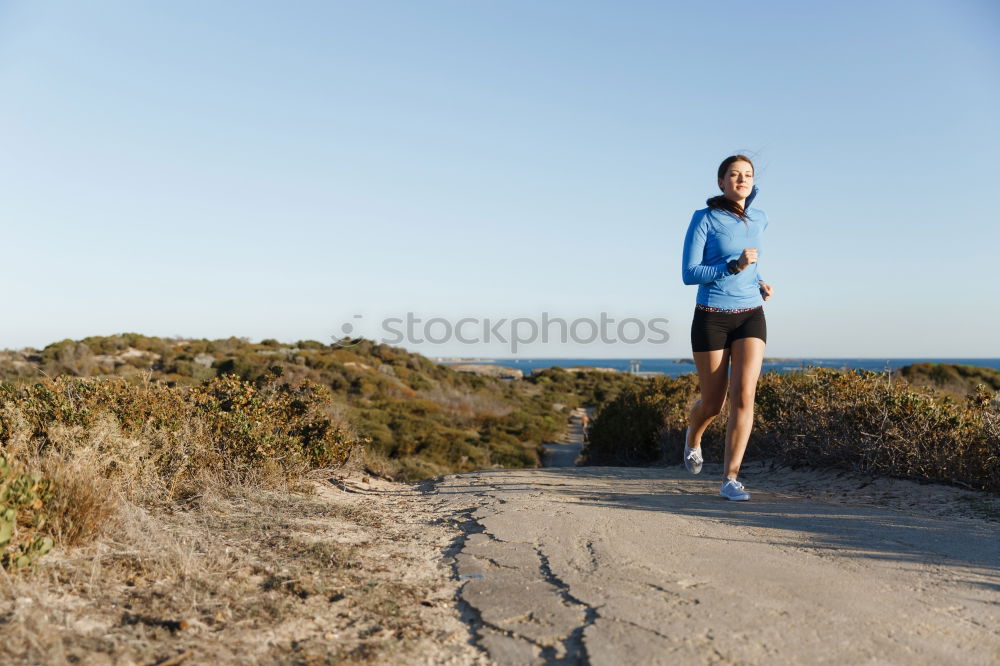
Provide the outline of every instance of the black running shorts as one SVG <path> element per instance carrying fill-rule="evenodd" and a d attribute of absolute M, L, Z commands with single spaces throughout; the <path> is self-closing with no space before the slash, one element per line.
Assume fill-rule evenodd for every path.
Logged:
<path fill-rule="evenodd" d="M 766 322 L 762 305 L 747 311 L 734 313 L 728 312 L 711 312 L 696 307 L 691 329 L 692 351 L 699 352 L 728 349 L 734 340 L 751 337 L 758 338 L 766 342 Z"/>

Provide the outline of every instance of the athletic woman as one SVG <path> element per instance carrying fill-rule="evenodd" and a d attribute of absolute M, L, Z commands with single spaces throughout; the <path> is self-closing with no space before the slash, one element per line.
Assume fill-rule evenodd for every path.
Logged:
<path fill-rule="evenodd" d="M 742 154 L 725 158 L 718 170 L 718 185 L 723 194 L 707 200 L 708 207 L 695 212 L 685 236 L 682 271 L 684 284 L 699 286 L 690 336 L 701 395 L 691 408 L 684 450 L 684 464 L 692 474 L 700 473 L 703 461 L 700 441 L 709 424 L 721 411 L 729 391 L 730 409 L 726 433 L 723 479 L 720 495 L 730 500 L 745 501 L 751 498 L 737 478 L 752 427 L 755 392 L 763 361 L 766 333 L 763 303 L 772 297 L 772 287 L 763 281 L 758 266 L 762 233 L 769 225 L 765 213 L 749 206 L 757 194 L 752 161 Z"/>

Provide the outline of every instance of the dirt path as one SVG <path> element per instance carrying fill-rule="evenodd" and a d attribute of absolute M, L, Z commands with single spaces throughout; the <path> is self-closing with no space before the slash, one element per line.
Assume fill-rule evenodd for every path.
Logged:
<path fill-rule="evenodd" d="M 585 408 L 576 408 L 570 415 L 566 429 L 558 442 L 544 442 L 545 454 L 544 467 L 574 467 L 580 455 L 584 442 L 584 426 L 581 419 L 584 414 L 589 419 L 592 410 Z"/>
<path fill-rule="evenodd" d="M 454 572 L 462 583 L 460 609 L 473 626 L 474 640 L 496 663 L 791 664 L 995 664 L 1000 656 L 1000 523 L 962 511 L 961 491 L 906 482 L 858 483 L 858 477 L 749 469 L 747 486 L 754 494 L 751 503 L 728 502 L 717 496 L 714 467 L 708 464 L 702 477 L 690 477 L 677 468 L 567 468 L 523 471 L 487 471 L 447 477 L 425 492 L 432 506 L 464 517 L 465 538 L 454 550 Z M 809 499 L 800 492 L 814 489 L 827 500 L 836 499 L 838 485 L 866 487 L 840 495 L 871 506 Z M 942 517 L 929 515 L 931 503 Z"/>

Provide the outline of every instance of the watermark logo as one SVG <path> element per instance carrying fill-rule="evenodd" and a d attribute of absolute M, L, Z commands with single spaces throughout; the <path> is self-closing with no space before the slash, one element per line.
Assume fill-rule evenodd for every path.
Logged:
<path fill-rule="evenodd" d="M 356 333 L 355 324 L 349 322 L 345 322 L 340 327 L 341 336 L 339 339 L 336 335 L 331 336 L 334 340 L 333 346 L 342 348 L 354 346 L 360 343 L 363 338 L 352 338 L 352 335 Z M 352 318 L 356 320 L 364 318 L 359 314 L 354 314 Z"/>
<path fill-rule="evenodd" d="M 670 337 L 665 327 L 670 321 L 665 318 L 650 318 L 628 317 L 616 319 L 603 312 L 597 317 L 579 317 L 572 319 L 551 316 L 549 312 L 543 312 L 537 317 L 492 318 L 488 317 L 463 317 L 455 319 L 437 316 L 425 318 L 408 311 L 405 315 L 384 317 L 378 322 L 380 338 L 376 338 L 380 343 L 416 345 L 428 344 L 441 345 L 458 343 L 466 345 L 499 344 L 507 345 L 511 353 L 517 353 L 519 346 L 535 344 L 590 344 L 594 343 L 635 345 L 643 343 L 660 344 L 666 343 Z M 360 343 L 361 338 L 352 338 L 363 315 L 355 314 L 352 318 L 355 322 L 346 322 L 339 327 L 343 337 L 335 338 L 334 346 L 349 347 Z"/>

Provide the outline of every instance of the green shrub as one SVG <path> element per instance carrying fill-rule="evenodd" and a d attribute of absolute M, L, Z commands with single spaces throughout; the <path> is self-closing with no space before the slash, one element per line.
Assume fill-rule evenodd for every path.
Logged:
<path fill-rule="evenodd" d="M 14 465 L 4 456 L 0 456 L 0 566 L 7 570 L 20 569 L 30 566 L 53 547 L 53 539 L 42 532 L 47 518 L 45 511 L 46 504 L 52 496 L 51 482 L 38 474 L 26 472 L 18 466 Z"/>
<path fill-rule="evenodd" d="M 582 453 L 585 464 L 645 464 L 657 461 L 670 454 L 668 432 L 686 428 L 687 405 L 695 394 L 696 386 L 691 376 L 678 378 L 653 378 L 637 386 L 625 386 L 616 397 L 597 413 L 589 431 L 588 440 Z"/>
<path fill-rule="evenodd" d="M 265 463 L 276 463 L 287 471 L 341 465 L 349 457 L 354 441 L 345 428 L 322 413 L 322 408 L 333 400 L 328 388 L 307 382 L 295 386 L 274 381 L 258 386 L 228 374 L 205 383 L 191 392 L 190 399 L 197 409 L 196 414 L 207 423 L 216 445 L 227 462 L 253 468 Z"/>

